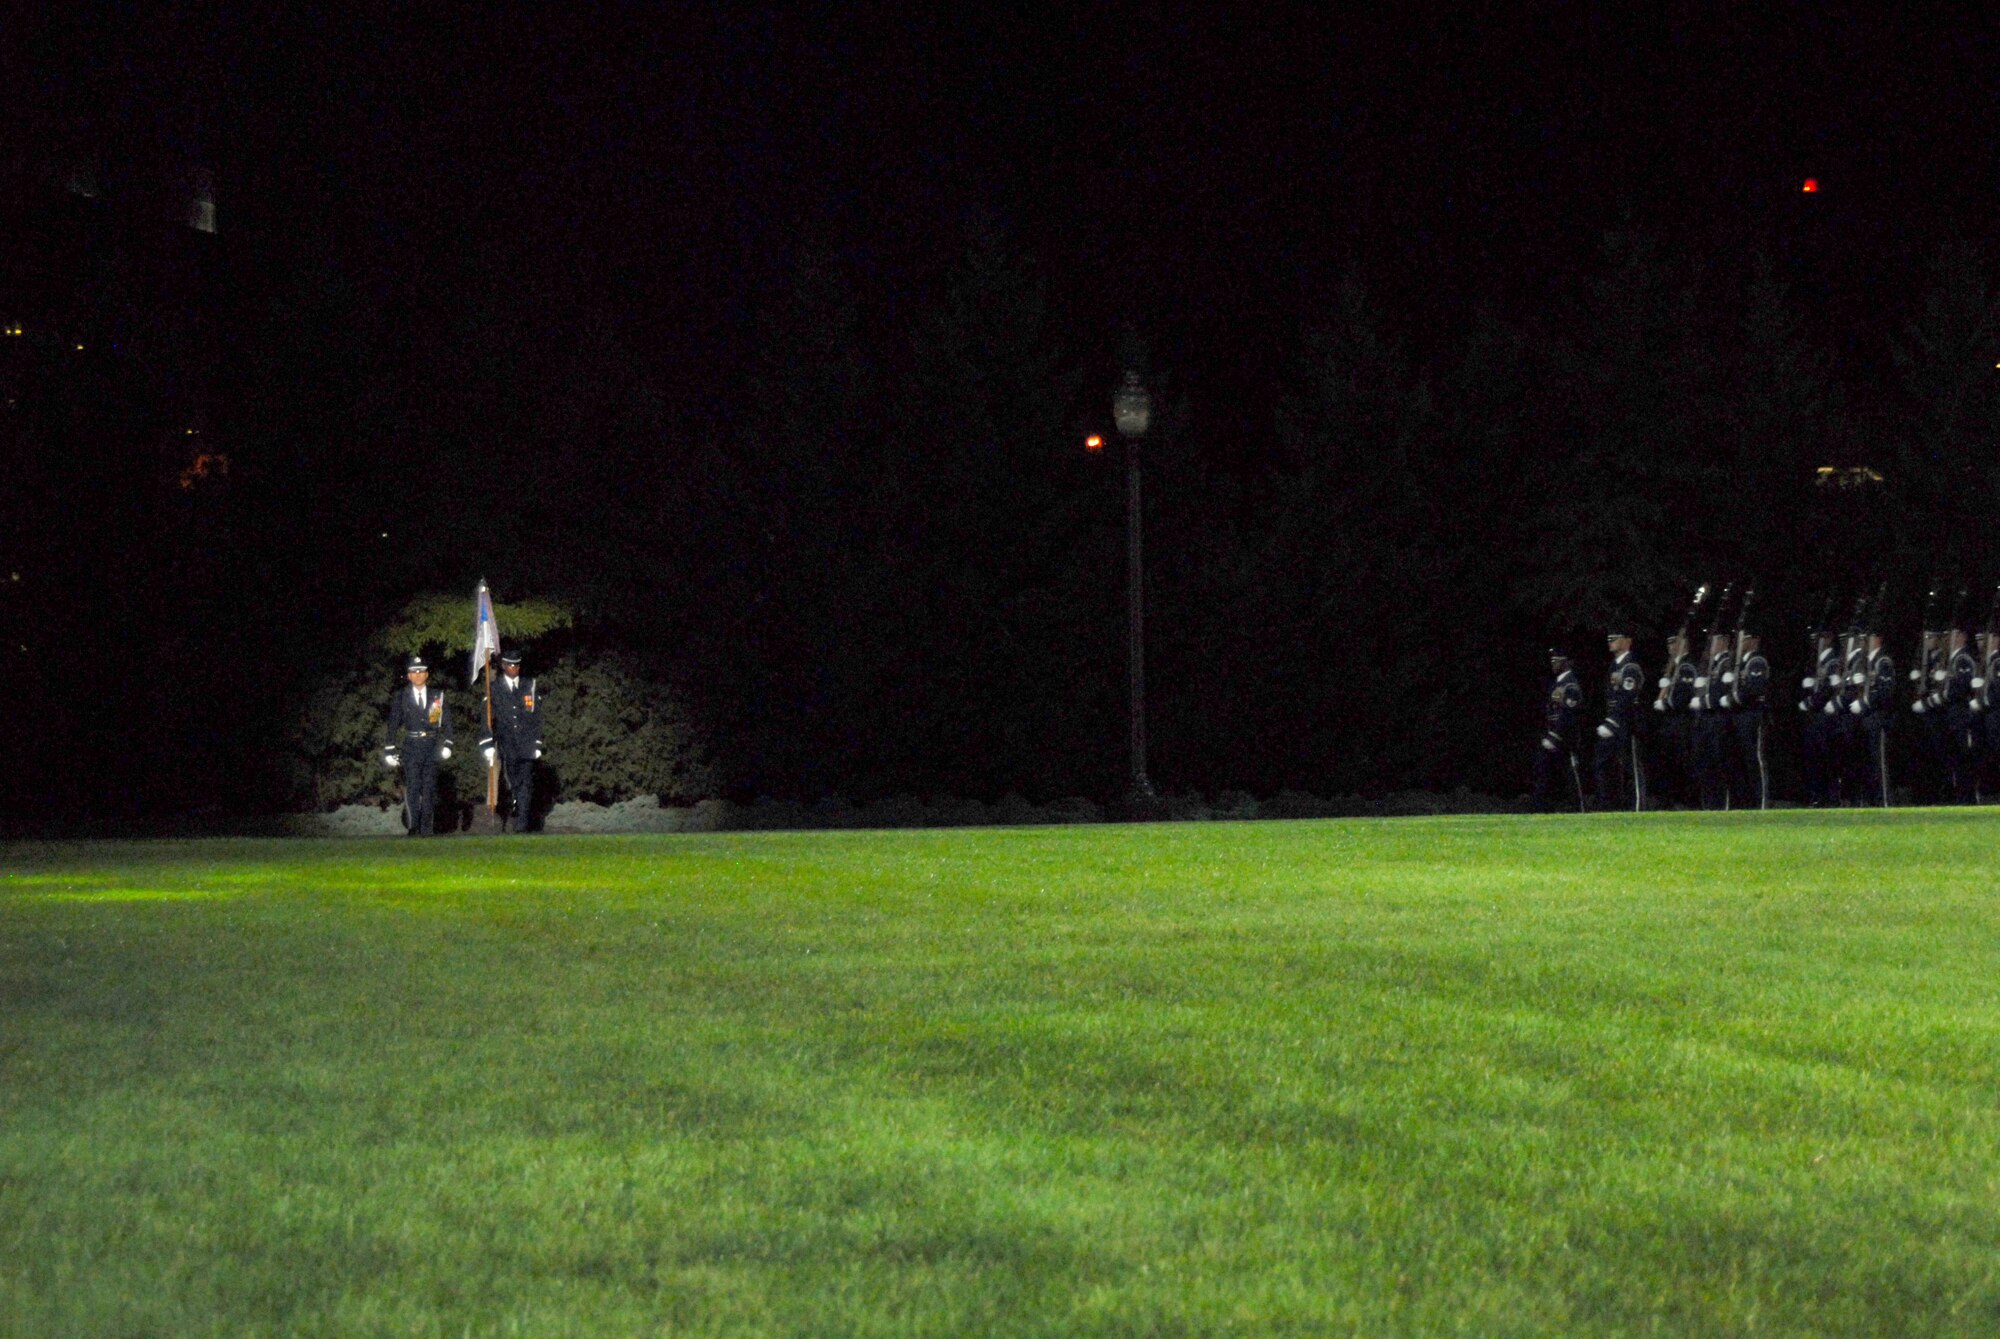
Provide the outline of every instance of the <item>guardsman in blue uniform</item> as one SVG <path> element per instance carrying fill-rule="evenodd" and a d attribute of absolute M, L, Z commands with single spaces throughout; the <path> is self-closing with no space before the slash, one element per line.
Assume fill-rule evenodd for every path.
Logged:
<path fill-rule="evenodd" d="M 479 742 L 489 767 L 498 758 L 510 796 L 509 830 L 518 833 L 527 832 L 533 819 L 534 762 L 542 756 L 541 703 L 537 680 L 520 677 L 521 656 L 517 651 L 501 655 L 502 676 L 492 683 L 492 732 Z"/>
<path fill-rule="evenodd" d="M 1637 812 L 1645 807 L 1644 773 L 1639 759 L 1634 733 L 1638 713 L 1637 705 L 1646 674 L 1631 653 L 1632 639 L 1629 633 L 1616 631 L 1607 634 L 1607 646 L 1613 657 L 1607 678 L 1605 718 L 1596 727 L 1597 743 L 1593 761 L 1599 808 L 1629 808 Z"/>
<path fill-rule="evenodd" d="M 444 691 L 430 687 L 428 667 L 420 655 L 411 655 L 406 666 L 407 685 L 393 696 L 390 708 L 384 758 L 386 765 L 403 769 L 405 784 L 405 816 L 409 836 L 433 836 L 435 825 L 437 765 L 451 758 L 450 719 Z"/>
<path fill-rule="evenodd" d="M 1813 633 L 1816 655 L 1813 673 L 1802 680 L 1799 710 L 1805 714 L 1802 726 L 1802 761 L 1808 806 L 1826 807 L 1838 801 L 1835 715 L 1841 676 L 1841 659 L 1833 632 L 1822 627 Z"/>
<path fill-rule="evenodd" d="M 1723 678 L 1733 675 L 1734 660 L 1729 634 L 1716 632 L 1711 635 L 1706 666 L 1696 678 L 1691 710 L 1695 713 L 1694 739 L 1695 765 L 1702 807 L 1706 809 L 1728 809 L 1731 801 L 1729 786 L 1731 741 L 1723 703 L 1728 690 Z"/>
<path fill-rule="evenodd" d="M 1972 708 L 1975 680 L 1984 680 L 1964 628 L 1951 629 L 1931 690 L 1911 705 L 1913 710 L 1937 725 L 1939 756 L 1947 798 L 1959 804 L 1973 804 L 1977 796 L 1978 747 L 1974 734 L 1976 715 Z"/>
<path fill-rule="evenodd" d="M 2000 633 L 1990 628 L 1980 638 L 1983 653 L 1981 674 L 1973 681 L 1974 693 L 1971 705 L 1979 724 L 1978 732 L 1983 754 L 1980 768 L 1983 797 L 1989 800 L 2000 795 Z"/>
<path fill-rule="evenodd" d="M 1770 666 L 1760 649 L 1760 637 L 1745 630 L 1740 635 L 1740 657 L 1734 669 L 1723 676 L 1725 688 L 1721 703 L 1732 738 L 1731 793 L 1737 807 L 1767 809 L 1769 798 L 1768 770 L 1766 760 L 1767 711 L 1770 685 Z"/>
<path fill-rule="evenodd" d="M 1658 682 L 1658 694 L 1653 705 L 1659 715 L 1658 744 L 1651 757 L 1657 762 L 1663 758 L 1675 779 L 1671 789 L 1677 798 L 1689 804 L 1698 803 L 1699 797 L 1693 755 L 1693 720 L 1690 709 L 1699 670 L 1694 657 L 1688 654 L 1689 638 L 1677 632 L 1668 638 L 1668 666 Z M 1655 794 L 1665 789 L 1655 781 L 1653 787 Z"/>
<path fill-rule="evenodd" d="M 1910 782 L 1920 802 L 1942 801 L 1948 792 L 1950 771 L 1949 748 L 1944 722 L 1931 699 L 1946 679 L 1946 632 L 1933 625 L 1928 609 L 1922 638 L 1922 666 L 1909 668 L 1911 711 L 1922 719 L 1916 721 L 1915 738 L 1917 764 Z"/>
<path fill-rule="evenodd" d="M 1888 760 L 1888 736 L 1896 686 L 1894 661 L 1883 647 L 1884 638 L 1878 630 L 1871 629 L 1867 637 L 1866 664 L 1857 694 L 1849 704 L 1849 714 L 1857 719 L 1861 789 L 1860 802 L 1866 806 L 1889 807 L 1891 790 Z"/>
<path fill-rule="evenodd" d="M 1552 682 L 1545 707 L 1545 730 L 1536 755 L 1534 800 L 1538 812 L 1551 812 L 1555 794 L 1563 794 L 1565 808 L 1583 809 L 1582 796 L 1576 749 L 1577 719 L 1583 705 L 1583 689 L 1566 653 L 1551 647 L 1549 654 Z"/>
<path fill-rule="evenodd" d="M 1866 780 L 1868 773 L 1864 752 L 1864 741 L 1859 719 L 1870 653 L 1868 636 L 1859 626 L 1850 628 L 1847 647 L 1842 663 L 1840 693 L 1833 705 L 1836 724 L 1836 755 L 1839 760 L 1841 802 L 1848 806 L 1866 805 L 1869 801 Z"/>

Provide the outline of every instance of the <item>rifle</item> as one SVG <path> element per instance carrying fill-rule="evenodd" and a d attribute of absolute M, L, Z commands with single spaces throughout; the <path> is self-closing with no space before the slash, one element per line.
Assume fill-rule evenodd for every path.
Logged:
<path fill-rule="evenodd" d="M 1821 682 L 1820 664 L 1821 650 L 1817 643 L 1821 635 L 1831 636 L 1838 643 L 1838 634 L 1834 632 L 1831 621 L 1836 605 L 1837 596 L 1829 594 L 1823 603 L 1820 616 L 1809 631 L 1808 664 L 1811 670 L 1806 680 L 1802 682 L 1802 689 L 1810 696 L 1800 704 L 1804 708 L 1812 695 L 1818 692 L 1823 686 Z"/>
<path fill-rule="evenodd" d="M 1743 653 L 1742 645 L 1748 624 L 1749 613 L 1756 595 L 1755 585 L 1748 585 L 1737 613 L 1737 620 L 1732 651 L 1732 671 L 1740 676 Z"/>
<path fill-rule="evenodd" d="M 1712 643 L 1729 625 L 1732 600 L 1736 593 L 1735 583 L 1726 583 L 1713 613 L 1713 618 L 1704 636 L 1702 670 L 1704 676 L 1714 657 Z"/>
<path fill-rule="evenodd" d="M 1677 635 L 1681 648 L 1680 652 L 1672 657 L 1663 672 L 1660 682 L 1657 703 L 1659 710 L 1671 707 L 1672 686 L 1677 672 L 1688 656 L 1691 630 L 1702 612 L 1712 587 L 1707 583 L 1702 583 L 1698 587 L 1681 621 Z"/>
<path fill-rule="evenodd" d="M 1927 591 L 1917 652 L 1908 675 L 1915 686 L 1912 711 L 1921 711 L 1929 689 L 1928 676 L 1931 656 L 1938 644 L 1939 638 L 1936 627 L 1939 591 L 1934 584 Z"/>
<path fill-rule="evenodd" d="M 1853 669 L 1855 659 L 1865 648 L 1868 624 L 1872 621 L 1869 593 L 1864 585 L 1859 593 L 1845 633 L 1841 640 L 1841 666 L 1839 676 L 1839 703 L 1842 710 L 1859 697 L 1859 685 L 1850 681 L 1850 676 L 1865 669 L 1865 665 Z M 1877 606 L 1885 599 L 1887 586 L 1885 581 L 1874 598 Z"/>

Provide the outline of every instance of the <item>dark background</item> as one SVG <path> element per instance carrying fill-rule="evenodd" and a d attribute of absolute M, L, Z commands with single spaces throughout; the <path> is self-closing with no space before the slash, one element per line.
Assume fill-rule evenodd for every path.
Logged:
<path fill-rule="evenodd" d="M 1125 326 L 1136 333 L 1161 413 L 1146 447 L 1153 774 L 1169 790 L 1521 789 L 1538 721 L 1543 646 L 1563 638 L 1596 655 L 1606 621 L 1636 623 L 1648 660 L 1697 579 L 1758 581 L 1785 682 L 1809 618 L 1887 580 L 1897 635 L 1914 638 L 1919 591 L 1942 583 L 1983 619 L 1993 584 L 2000 333 L 1993 328 L 1993 20 L 1891 15 L 1877 7 L 1668 7 L 1614 20 L 1592 5 L 1470 5 L 1361 21 L 1307 5 L 1236 16 L 1160 5 L 996 16 L 877 6 L 426 12 L 132 14 L 84 7 L 24 24 L 1 107 L 1 336 L 5 677 L 19 729 L 4 802 L 18 820 L 294 805 L 273 763 L 314 673 L 348 660 L 409 596 L 491 582 L 499 599 L 558 597 L 584 615 L 574 640 L 634 655 L 683 698 L 731 795 L 1116 795 L 1124 783 L 1123 456 L 1081 449 L 1107 422 Z M 1829 488 L 1819 467 L 1870 467 L 1882 482 Z M 207 190 L 216 231 L 187 226 Z"/>

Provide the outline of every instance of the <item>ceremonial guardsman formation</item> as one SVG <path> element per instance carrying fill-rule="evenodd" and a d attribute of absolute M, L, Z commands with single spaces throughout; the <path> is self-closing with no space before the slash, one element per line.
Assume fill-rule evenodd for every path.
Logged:
<path fill-rule="evenodd" d="M 489 768 L 499 761 L 510 798 L 509 831 L 527 832 L 533 817 L 534 762 L 543 756 L 538 682 L 520 676 L 521 656 L 517 651 L 501 655 L 502 675 L 493 682 L 491 701 L 491 729 L 479 743 Z"/>
<path fill-rule="evenodd" d="M 1923 635 L 1908 669 L 1911 698 L 1899 701 L 1900 681 L 1884 628 L 1885 588 L 1860 599 L 1844 628 L 1832 625 L 1832 603 L 1810 634 L 1809 670 L 1800 679 L 1799 757 L 1804 803 L 1814 807 L 1845 805 L 1888 806 L 1892 798 L 1892 754 L 1916 774 L 1895 779 L 1920 800 L 1939 803 L 2000 803 L 2000 591 L 1982 632 L 1972 632 L 1963 593 L 1949 618 L 1934 592 L 1925 612 Z M 1648 762 L 1657 764 L 1660 799 L 1712 809 L 1766 809 L 1773 802 L 1770 758 L 1772 669 L 1755 622 L 1755 591 L 1727 588 L 1713 604 L 1704 585 L 1666 642 L 1667 658 L 1646 720 L 1635 710 L 1645 678 L 1625 630 L 1606 634 L 1611 661 L 1593 756 L 1594 800 L 1598 809 L 1648 808 Z M 1536 767 L 1535 799 L 1542 810 L 1586 805 L 1578 772 L 1575 722 L 1583 706 L 1581 685 L 1567 656 L 1552 650 L 1550 696 Z"/>
<path fill-rule="evenodd" d="M 384 756 L 385 765 L 403 770 L 405 789 L 404 813 L 409 836 L 426 836 L 434 834 L 438 764 L 452 757 L 450 715 L 444 690 L 429 687 L 429 667 L 420 655 L 411 655 L 406 665 L 407 686 L 392 697 Z"/>

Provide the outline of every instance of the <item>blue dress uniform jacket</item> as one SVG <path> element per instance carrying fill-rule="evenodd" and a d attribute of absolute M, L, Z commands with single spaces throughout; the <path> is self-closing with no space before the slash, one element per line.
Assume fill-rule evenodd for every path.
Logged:
<path fill-rule="evenodd" d="M 1639 695 L 1645 680 L 1644 671 L 1629 651 L 1620 655 L 1614 662 L 1608 674 L 1605 723 L 1617 731 L 1629 733 L 1634 723 Z"/>
<path fill-rule="evenodd" d="M 543 746 L 541 730 L 541 702 L 537 680 L 502 676 L 494 681 L 492 696 L 493 719 L 491 732 L 480 741 L 480 748 L 494 747 L 501 757 L 533 757 Z"/>
<path fill-rule="evenodd" d="M 1563 671 L 1552 683 L 1545 710 L 1545 741 L 1557 749 L 1573 752 L 1576 738 L 1576 719 L 1583 703 L 1583 691 L 1577 674 L 1572 669 Z"/>
<path fill-rule="evenodd" d="M 1694 699 L 1699 669 L 1692 657 L 1683 657 L 1672 673 L 1667 688 L 1667 709 L 1676 712 L 1686 712 Z"/>
<path fill-rule="evenodd" d="M 449 709 L 444 690 L 430 687 L 420 690 L 406 684 L 392 697 L 384 756 L 397 760 L 404 773 L 406 814 L 411 835 L 431 835 L 434 831 L 438 752 L 451 747 Z"/>
<path fill-rule="evenodd" d="M 1802 682 L 1803 697 L 1800 702 L 1800 710 L 1828 715 L 1827 707 L 1838 699 L 1840 684 L 1840 655 L 1835 647 L 1820 652 L 1813 674 Z"/>
<path fill-rule="evenodd" d="M 1770 670 L 1768 661 L 1760 651 L 1753 651 L 1744 657 L 1741 668 L 1726 687 L 1723 705 L 1732 710 L 1763 710 L 1768 698 Z"/>
<path fill-rule="evenodd" d="M 1885 649 L 1869 654 L 1861 694 L 1857 700 L 1864 717 L 1889 711 L 1893 706 L 1896 686 L 1894 661 Z"/>

